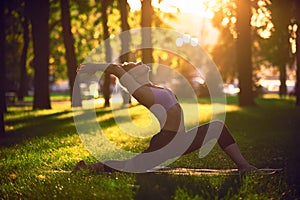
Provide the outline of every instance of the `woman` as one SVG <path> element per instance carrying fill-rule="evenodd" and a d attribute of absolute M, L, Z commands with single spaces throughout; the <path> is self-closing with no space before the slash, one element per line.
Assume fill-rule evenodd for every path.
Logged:
<path fill-rule="evenodd" d="M 152 83 L 149 79 L 149 74 L 150 68 L 146 65 L 140 62 L 136 63 L 131 62 L 120 65 L 116 64 L 100 64 L 90 63 L 82 64 L 78 71 L 80 73 L 85 73 L 92 74 L 99 70 L 113 74 L 118 77 L 121 83 L 138 102 L 146 107 L 155 115 L 159 122 L 161 128 L 160 132 L 154 135 L 151 140 L 148 148 L 140 154 L 130 159 L 121 161 L 115 160 L 110 160 L 87 165 L 84 161 L 80 161 L 75 168 L 75 170 L 82 169 L 88 169 L 98 171 L 116 171 L 139 172 L 144 172 L 164 162 L 169 159 L 190 153 L 206 145 L 207 138 L 212 139 L 214 137 L 207 135 L 209 129 L 221 132 L 216 138 L 220 146 L 229 156 L 237 166 L 239 171 L 243 172 L 257 169 L 254 166 L 250 165 L 241 154 L 239 149 L 235 141 L 226 126 L 221 121 L 214 121 L 200 126 L 188 131 L 185 130 L 183 114 L 182 109 L 175 96 L 169 89 L 160 87 Z"/>

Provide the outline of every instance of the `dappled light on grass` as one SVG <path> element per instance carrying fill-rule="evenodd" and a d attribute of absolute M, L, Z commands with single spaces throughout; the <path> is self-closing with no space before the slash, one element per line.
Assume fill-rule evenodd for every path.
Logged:
<path fill-rule="evenodd" d="M 141 128 L 149 127 L 150 125 L 154 125 L 150 122 L 152 122 L 152 120 L 157 120 L 152 118 L 151 119 L 151 114 L 152 115 L 149 110 L 142 106 L 136 106 L 129 110 L 129 113 L 132 119 L 133 119 L 133 123 L 137 126 Z M 156 123 L 154 128 L 159 129 L 158 125 L 160 124 Z"/>
<path fill-rule="evenodd" d="M 52 118 L 53 120 L 60 119 L 72 119 L 73 115 L 70 108 L 66 104 L 57 103 L 58 104 L 54 104 L 52 109 L 36 110 L 32 110 L 32 107 L 28 106 L 16 107 L 8 107 L 8 113 L 5 117 L 5 121 L 9 122 L 7 123 L 6 123 L 8 130 L 15 131 L 18 129 L 26 127 L 33 125 L 37 125 L 44 121 L 48 121 L 45 119 L 50 119 Z M 68 122 L 72 122 L 71 120 Z M 48 125 L 51 126 L 51 124 Z"/>
<path fill-rule="evenodd" d="M 293 107 L 294 99 L 263 99 L 257 98 L 257 107 L 243 108 L 233 103 L 226 105 L 226 123 L 239 144 L 242 152 L 249 161 L 260 168 L 264 167 L 285 168 L 282 173 L 271 175 L 250 174 L 245 176 L 195 176 L 144 174 L 125 174 L 121 173 L 109 174 L 94 174 L 87 172 L 70 173 L 78 161 L 83 159 L 88 163 L 98 162 L 86 149 L 75 130 L 71 108 L 65 106 L 53 104 L 53 110 L 38 110 L 32 111 L 30 107 L 9 107 L 9 111 L 6 115 L 6 127 L 13 127 L 7 132 L 14 138 L 1 140 L 1 144 L 5 144 L 0 150 L 0 194 L 4 199 L 45 198 L 67 199 L 71 198 L 86 199 L 142 199 L 160 196 L 166 199 L 186 199 L 190 198 L 219 199 L 237 199 L 241 198 L 248 199 L 297 199 L 297 194 L 294 187 L 287 180 L 293 180 L 298 169 L 294 168 L 297 163 L 291 152 L 297 152 L 294 139 L 300 127 L 297 121 L 300 117 L 299 109 Z M 156 133 L 157 127 L 148 130 L 149 138 L 136 132 L 136 137 L 127 134 L 116 125 L 110 108 L 96 108 L 97 122 L 102 126 L 107 138 L 123 149 L 134 152 L 140 152 L 148 146 L 150 135 Z M 181 157 L 173 163 L 171 167 L 227 169 L 236 167 L 217 145 L 206 157 L 199 159 L 197 152 Z M 200 110 L 199 124 L 204 123 L 211 119 L 211 107 L 209 103 L 201 100 L 201 104 L 195 105 L 182 103 L 186 110 L 192 110 L 194 106 L 198 106 Z M 146 128 L 149 118 L 144 112 L 144 108 L 138 104 L 129 109 L 135 124 Z M 192 127 L 197 120 L 191 118 L 187 112 L 187 126 Z M 107 149 L 102 149 L 103 153 L 107 153 Z M 237 101 L 232 97 L 231 102 Z"/>

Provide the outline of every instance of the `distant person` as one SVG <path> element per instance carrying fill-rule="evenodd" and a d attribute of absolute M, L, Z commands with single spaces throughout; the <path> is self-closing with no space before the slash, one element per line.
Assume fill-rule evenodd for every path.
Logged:
<path fill-rule="evenodd" d="M 149 74 L 150 68 L 146 65 L 140 62 L 136 63 L 131 62 L 120 65 L 116 64 L 105 64 L 85 63 L 78 69 L 78 73 L 87 73 L 92 74 L 99 70 L 114 74 L 120 81 L 120 82 L 138 102 L 150 110 L 156 117 L 160 124 L 160 131 L 152 137 L 149 146 L 146 150 L 130 159 L 124 160 L 109 160 L 92 164 L 87 164 L 82 160 L 76 165 L 75 170 L 82 169 L 87 169 L 99 172 L 125 171 L 130 172 L 144 172 L 155 167 L 169 159 L 173 158 L 193 152 L 206 145 L 207 139 L 214 136 L 207 135 L 207 130 L 211 128 L 222 131 L 217 138 L 218 143 L 221 147 L 237 166 L 238 170 L 242 172 L 256 170 L 257 168 L 249 164 L 242 155 L 237 144 L 227 128 L 221 121 L 214 121 L 186 131 L 184 123 L 183 111 L 174 94 L 169 89 L 157 86 L 149 80 Z"/>

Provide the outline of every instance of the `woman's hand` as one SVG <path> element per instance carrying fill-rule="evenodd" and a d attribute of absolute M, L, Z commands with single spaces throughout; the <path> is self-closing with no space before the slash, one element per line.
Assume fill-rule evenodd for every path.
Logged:
<path fill-rule="evenodd" d="M 80 65 L 77 69 L 77 73 L 86 73 L 90 75 L 96 74 L 95 73 L 97 70 L 98 72 L 96 65 L 97 64 L 91 63 L 82 63 L 84 64 L 80 64 Z"/>
<path fill-rule="evenodd" d="M 108 73 L 116 75 L 116 73 L 118 69 L 119 67 L 120 69 L 120 65 L 116 64 L 109 64 L 105 70 L 106 73 Z"/>
<path fill-rule="evenodd" d="M 80 65 L 80 66 L 77 70 L 78 73 L 86 73 L 90 75 L 92 75 L 96 73 L 98 71 L 102 71 L 107 73 L 111 73 L 114 74 L 116 68 L 120 66 L 116 64 L 112 64 L 104 63 L 106 64 L 90 63 L 84 63 Z"/>

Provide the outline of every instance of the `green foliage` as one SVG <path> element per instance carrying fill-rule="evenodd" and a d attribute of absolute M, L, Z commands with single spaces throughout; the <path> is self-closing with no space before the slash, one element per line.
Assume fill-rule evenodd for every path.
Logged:
<path fill-rule="evenodd" d="M 71 20 L 72 32 L 74 34 L 75 46 L 77 58 L 77 62 L 81 63 L 90 51 L 99 45 L 103 39 L 101 20 L 101 14 L 100 9 L 101 3 L 92 0 L 90 1 L 70 1 Z M 14 0 L 12 1 L 6 1 L 6 17 L 5 15 L 6 25 L 5 29 L 6 39 L 5 47 L 6 55 L 6 63 L 7 77 L 11 82 L 18 82 L 20 74 L 20 63 L 21 51 L 23 46 L 22 35 L 23 34 L 22 21 L 24 18 L 24 0 Z M 62 36 L 60 5 L 60 1 L 54 0 L 50 0 L 50 17 L 49 21 L 50 39 L 50 51 L 49 64 L 51 80 L 54 81 L 58 79 L 67 79 L 67 71 L 65 55 L 65 49 Z M 120 30 L 120 16 L 117 5 L 113 4 L 110 8 L 109 23 L 111 34 L 117 34 Z M 27 68 L 29 74 L 33 76 L 33 70 L 30 65 L 33 58 L 33 52 L 32 45 L 31 42 L 27 54 Z M 130 16 L 130 23 L 137 22 L 133 20 L 133 13 Z"/>
<path fill-rule="evenodd" d="M 289 40 L 291 36 L 288 26 L 292 24 L 292 21 L 295 16 L 294 6 L 292 1 L 283 2 L 279 0 L 272 0 L 272 4 L 268 5 L 268 9 L 272 12 L 272 23 L 274 24 L 274 28 L 271 36 L 269 39 L 261 41 L 262 51 L 262 55 L 275 66 L 280 67 L 285 67 L 286 64 L 290 64 L 293 62 L 291 55 L 292 54 Z"/>
<path fill-rule="evenodd" d="M 6 10 L 5 11 L 5 27 L 0 27 L 5 29 L 5 56 L 6 74 L 6 78 L 10 81 L 5 84 L 8 88 L 12 89 L 12 88 L 16 90 L 18 87 L 18 80 L 20 73 L 20 61 L 21 53 L 23 45 L 23 29 L 22 24 L 24 12 L 24 6 L 21 0 L 14 0 L 12 1 L 5 1 Z"/>
<path fill-rule="evenodd" d="M 260 69 L 261 64 L 276 66 L 284 66 L 293 62 L 291 55 L 291 49 L 289 39 L 291 36 L 289 32 L 288 27 L 292 22 L 295 16 L 294 1 L 288 1 L 288 2 L 277 0 L 267 1 L 261 0 L 263 1 L 252 1 L 252 15 L 251 24 L 252 33 L 251 31 L 252 41 L 252 60 L 254 69 Z M 225 3 L 222 8 L 216 10 L 213 20 L 213 25 L 220 30 L 220 34 L 218 44 L 213 48 L 212 52 L 213 58 L 219 68 L 224 80 L 229 79 L 229 80 L 237 76 L 236 71 L 237 68 L 236 63 L 236 39 L 237 37 L 235 20 L 231 20 L 236 18 L 236 7 L 234 1 L 230 1 L 229 3 Z"/>

